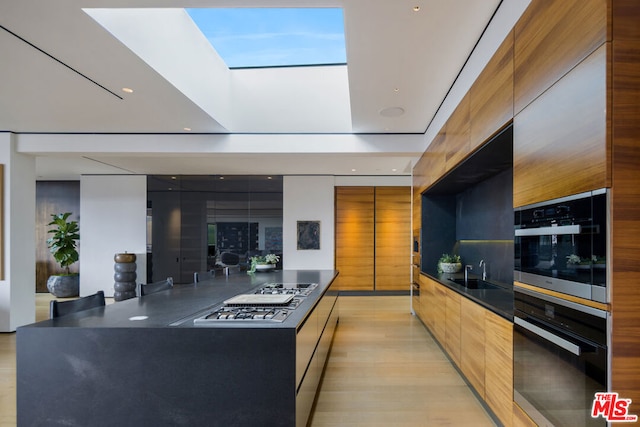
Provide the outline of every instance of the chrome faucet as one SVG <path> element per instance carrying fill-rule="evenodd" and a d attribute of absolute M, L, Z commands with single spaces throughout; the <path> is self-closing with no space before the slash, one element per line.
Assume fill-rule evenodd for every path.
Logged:
<path fill-rule="evenodd" d="M 482 280 L 486 280 L 487 276 L 486 269 L 486 263 L 484 260 L 480 260 L 479 264 L 480 265 L 478 266 L 483 268 L 482 276 Z"/>
<path fill-rule="evenodd" d="M 466 283 L 468 280 L 468 272 L 473 269 L 473 266 L 471 265 L 465 265 L 464 274 L 464 279 Z"/>

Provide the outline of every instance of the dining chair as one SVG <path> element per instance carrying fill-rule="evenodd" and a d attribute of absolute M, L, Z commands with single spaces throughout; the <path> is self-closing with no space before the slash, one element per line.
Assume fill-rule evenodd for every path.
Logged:
<path fill-rule="evenodd" d="M 88 296 L 82 297 L 72 300 L 64 301 L 52 300 L 50 303 L 50 319 L 53 319 L 73 313 L 82 311 L 101 306 L 105 306 L 105 299 L 103 290 Z"/>
<path fill-rule="evenodd" d="M 140 291 L 139 293 L 141 297 L 147 295 L 155 293 L 164 291 L 173 288 L 173 277 L 167 277 L 167 279 L 161 281 L 155 282 L 148 284 L 140 284 Z"/>

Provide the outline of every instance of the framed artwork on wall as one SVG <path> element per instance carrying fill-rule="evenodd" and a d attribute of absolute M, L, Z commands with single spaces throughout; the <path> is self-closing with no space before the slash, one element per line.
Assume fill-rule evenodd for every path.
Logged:
<path fill-rule="evenodd" d="M 297 221 L 297 250 L 320 250 L 320 221 Z"/>

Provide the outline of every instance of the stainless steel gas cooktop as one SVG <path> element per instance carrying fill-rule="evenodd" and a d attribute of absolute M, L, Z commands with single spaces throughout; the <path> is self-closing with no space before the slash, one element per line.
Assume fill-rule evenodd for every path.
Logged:
<path fill-rule="evenodd" d="M 240 321 L 258 321 L 283 322 L 288 316 L 318 285 L 317 283 L 267 283 L 253 293 L 247 294 L 241 294 L 226 300 L 221 304 L 194 320 L 194 325 L 201 325 L 214 324 L 219 322 Z"/>

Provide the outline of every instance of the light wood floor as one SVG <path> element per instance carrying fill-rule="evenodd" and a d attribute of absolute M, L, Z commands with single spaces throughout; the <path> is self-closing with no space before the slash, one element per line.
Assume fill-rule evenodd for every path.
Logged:
<path fill-rule="evenodd" d="M 349 297 L 340 297 L 340 320 L 311 423 L 311 427 L 391 426 L 395 427 L 450 426 L 491 426 L 495 425 L 469 388 L 418 319 L 409 313 L 409 297 Z"/>
<path fill-rule="evenodd" d="M 409 313 L 409 298 L 405 296 L 363 297 L 340 297 L 340 321 L 311 422 L 311 427 L 391 426 L 395 427 L 448 426 L 491 426 L 495 425 L 466 384 L 419 321 Z M 0 426 L 16 426 L 16 387 L 15 334 L 0 333 Z M 48 318 L 49 294 L 36 294 L 36 315 L 38 321 Z"/>

